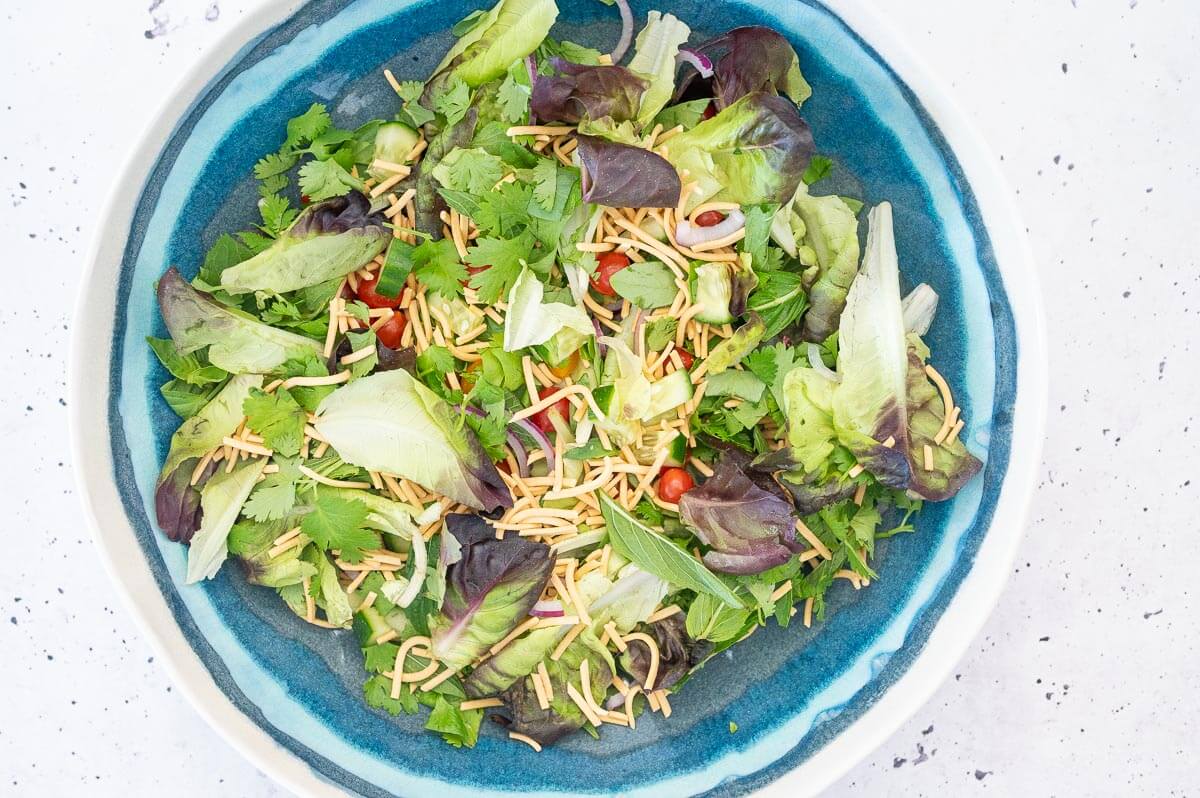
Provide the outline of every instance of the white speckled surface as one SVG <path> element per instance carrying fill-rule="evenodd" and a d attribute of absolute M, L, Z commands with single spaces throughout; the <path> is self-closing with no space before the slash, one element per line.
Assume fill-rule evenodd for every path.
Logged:
<path fill-rule="evenodd" d="M 1193 218 L 1200 157 L 1200 5 L 1184 0 L 1019 0 L 961 3 L 950 0 L 879 1 L 878 6 L 945 80 L 997 154 L 1020 203 L 1042 271 L 1051 343 L 1051 418 L 1042 475 L 1027 537 L 1001 604 L 952 677 L 910 722 L 831 790 L 830 795 L 1183 795 L 1194 794 L 1200 712 L 1193 690 L 1200 650 L 1197 591 L 1189 580 L 1200 558 L 1195 511 L 1200 484 L 1195 458 L 1200 370 L 1196 368 L 1199 230 Z M 107 192 L 127 149 L 179 74 L 255 0 L 149 0 L 114 2 L 7 0 L 0 9 L 0 229 L 6 299 L 0 309 L 0 368 L 8 387 L 0 406 L 0 504 L 6 575 L 0 583 L 0 795 L 284 796 L 217 736 L 171 688 L 95 560 L 70 480 L 64 379 L 71 301 L 94 225 L 90 216 Z"/>

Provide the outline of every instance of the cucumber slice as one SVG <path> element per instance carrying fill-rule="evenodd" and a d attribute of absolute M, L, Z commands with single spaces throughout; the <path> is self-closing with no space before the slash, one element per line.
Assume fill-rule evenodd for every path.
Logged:
<path fill-rule="evenodd" d="M 380 125 L 375 135 L 374 159 L 391 162 L 397 164 L 403 164 L 405 158 L 421 138 L 419 133 L 408 125 L 398 122 L 388 122 Z M 377 179 L 384 179 L 392 174 L 390 171 L 372 169 L 368 169 L 368 173 Z"/>
<path fill-rule="evenodd" d="M 686 459 L 687 449 L 687 438 L 674 431 L 657 430 L 646 435 L 643 439 L 643 444 L 633 450 L 637 461 L 643 465 L 649 465 L 654 462 L 665 447 L 669 452 L 663 466 L 682 467 Z"/>
<path fill-rule="evenodd" d="M 368 646 L 373 644 L 374 640 L 393 628 L 375 607 L 371 606 L 362 608 L 354 615 L 353 628 L 359 639 L 361 646 Z"/>
<path fill-rule="evenodd" d="M 732 322 L 734 317 L 730 311 L 733 285 L 732 271 L 728 264 L 720 262 L 706 262 L 696 267 L 695 296 L 695 303 L 704 305 L 704 309 L 694 317 L 699 321 L 712 324 L 723 324 Z"/>
<path fill-rule="evenodd" d="M 648 421 L 670 411 L 690 400 L 693 396 L 694 389 L 688 372 L 682 368 L 667 375 L 651 385 L 649 405 L 642 418 L 643 421 Z"/>

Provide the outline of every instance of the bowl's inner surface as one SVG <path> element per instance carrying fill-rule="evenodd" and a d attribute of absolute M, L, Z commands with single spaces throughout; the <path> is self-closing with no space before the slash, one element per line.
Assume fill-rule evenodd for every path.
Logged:
<path fill-rule="evenodd" d="M 403 79 L 424 79 L 450 44 L 449 27 L 476 6 L 474 2 L 330 1 L 313 3 L 245 50 L 208 88 L 174 131 L 141 199 L 122 269 L 112 368 L 114 466 L 125 505 L 164 595 L 193 646 L 230 700 L 326 778 L 362 794 L 425 794 L 441 781 L 452 795 L 491 789 L 596 792 L 743 792 L 797 764 L 857 717 L 911 662 L 967 570 L 984 534 L 1007 466 L 1016 352 L 1012 317 L 977 209 L 953 157 L 910 93 L 840 21 L 816 3 L 633 3 L 639 21 L 650 7 L 673 12 L 693 26 L 693 42 L 742 24 L 770 24 L 793 40 L 815 96 L 802 107 L 821 151 L 835 158 L 837 177 L 817 190 L 894 203 L 900 261 L 907 285 L 928 281 L 943 299 L 930 336 L 934 364 L 951 379 L 969 425 L 963 437 L 987 463 L 985 474 L 950 503 L 926 506 L 916 532 L 880 544 L 877 582 L 857 593 L 842 581 L 830 592 L 830 616 L 812 629 L 769 627 L 710 663 L 674 700 L 673 717 L 642 716 L 635 731 L 605 726 L 600 742 L 580 733 L 540 755 L 513 743 L 488 722 L 475 750 L 455 750 L 422 729 L 424 715 L 394 718 L 367 708 L 361 699 L 362 659 L 352 633 L 317 630 L 294 617 L 271 590 L 249 586 L 232 564 L 203 586 L 182 587 L 185 549 L 164 540 L 149 519 L 156 471 L 178 420 L 157 394 L 167 377 L 142 342 L 146 335 L 165 335 L 154 304 L 152 282 L 172 263 L 191 277 L 217 234 L 251 226 L 257 193 L 248 175 L 255 160 L 279 146 L 287 118 L 323 101 L 343 128 L 394 113 L 398 102 L 380 74 L 385 65 Z M 562 14 L 554 35 L 607 49 L 619 33 L 615 10 L 587 0 L 560 0 Z"/>

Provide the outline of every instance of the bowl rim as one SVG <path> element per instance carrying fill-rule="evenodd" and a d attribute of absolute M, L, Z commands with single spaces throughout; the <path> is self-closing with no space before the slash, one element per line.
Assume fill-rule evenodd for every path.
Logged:
<path fill-rule="evenodd" d="M 1010 459 L 991 521 L 971 567 L 907 670 L 858 718 L 799 765 L 768 784 L 770 767 L 745 777 L 747 789 L 762 788 L 762 794 L 814 794 L 828 786 L 873 751 L 934 694 L 978 634 L 1004 588 L 1024 529 L 1040 464 L 1046 419 L 1048 365 L 1042 300 L 1032 252 L 1012 194 L 983 138 L 918 54 L 863 0 L 820 0 L 822 4 L 866 44 L 919 101 L 954 155 L 972 193 L 992 246 L 1012 311 L 1018 348 Z M 237 56 L 305 4 L 304 0 L 266 0 L 217 39 L 212 48 L 180 75 L 128 156 L 98 216 L 100 223 L 90 246 L 76 297 L 68 370 L 69 416 L 73 470 L 88 524 L 105 570 L 175 685 L 211 727 L 251 763 L 297 795 L 335 798 L 346 794 L 266 733 L 226 697 L 177 625 L 149 570 L 129 566 L 145 559 L 123 509 L 110 468 L 111 446 L 106 425 L 107 390 L 95 391 L 91 386 L 108 386 L 107 359 L 94 356 L 97 339 L 110 343 L 117 286 L 114 265 L 120 262 L 134 210 L 159 152 L 205 89 L 237 61 Z"/>

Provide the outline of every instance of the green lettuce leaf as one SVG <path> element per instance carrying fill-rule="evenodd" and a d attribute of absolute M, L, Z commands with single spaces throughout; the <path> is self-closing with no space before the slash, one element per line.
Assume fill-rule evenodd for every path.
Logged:
<path fill-rule="evenodd" d="M 635 53 L 629 64 L 629 69 L 648 77 L 652 82 L 642 95 L 637 117 L 639 123 L 645 127 L 653 120 L 669 101 L 674 91 L 674 80 L 677 69 L 676 58 L 680 45 L 686 43 L 690 35 L 690 27 L 672 15 L 650 10 L 648 14 L 646 25 L 638 35 L 635 44 Z"/>
<path fill-rule="evenodd" d="M 266 464 L 266 459 L 256 459 L 230 472 L 220 471 L 209 480 L 201 493 L 201 509 L 203 514 L 200 527 L 193 537 L 188 551 L 186 583 L 190 584 L 214 577 L 228 555 L 227 538 L 244 504 Z"/>
<path fill-rule="evenodd" d="M 335 391 L 318 407 L 315 428 L 347 462 L 364 468 L 405 477 L 475 509 L 489 510 L 512 506 L 512 496 L 474 434 L 442 399 L 401 369 L 361 377 Z"/>
<path fill-rule="evenodd" d="M 508 293 L 508 306 L 503 335 L 503 346 L 505 351 L 512 352 L 528 347 L 546 343 L 561 330 L 570 329 L 586 337 L 594 336 L 594 328 L 587 313 L 579 306 L 553 302 L 543 302 L 544 285 L 529 267 L 525 265 Z"/>
<path fill-rule="evenodd" d="M 452 46 L 434 73 L 445 73 L 460 78 L 473 88 L 504 75 L 512 63 L 524 58 L 536 50 L 548 33 L 558 15 L 558 10 L 554 0 L 502 0 L 481 17 L 477 23 Z"/>
<path fill-rule="evenodd" d="M 208 346 L 208 359 L 213 365 L 235 374 L 269 372 L 291 358 L 303 358 L 309 353 L 320 355 L 322 346 L 315 340 L 264 324 L 244 313 L 225 307 L 190 286 L 173 266 L 159 279 L 158 300 L 162 316 L 179 352 L 187 354 Z"/>

